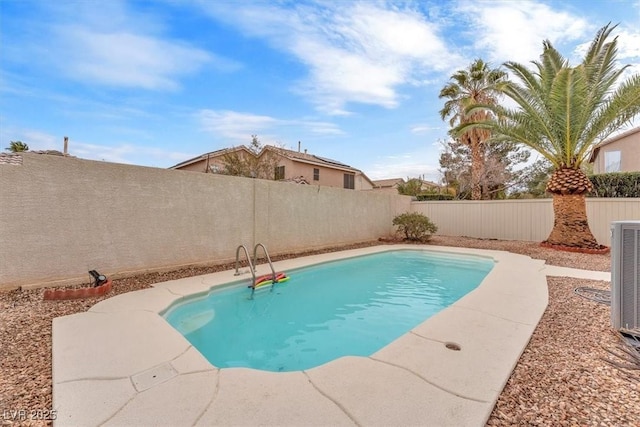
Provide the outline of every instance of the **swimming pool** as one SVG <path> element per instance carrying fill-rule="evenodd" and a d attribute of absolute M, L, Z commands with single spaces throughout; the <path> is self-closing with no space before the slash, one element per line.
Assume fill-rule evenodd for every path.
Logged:
<path fill-rule="evenodd" d="M 485 425 L 499 395 L 544 312 L 547 302 L 547 289 L 544 262 L 508 252 L 433 246 L 384 245 L 295 258 L 274 262 L 275 271 L 285 271 L 293 275 L 298 269 L 332 261 L 394 250 L 423 249 L 431 253 L 470 255 L 493 259 L 495 265 L 477 288 L 370 356 L 346 356 L 309 370 L 278 373 L 246 368 L 216 368 L 162 317 L 169 308 L 182 301 L 204 296 L 226 284 L 237 282 L 233 269 L 154 284 L 152 288 L 117 295 L 97 303 L 86 312 L 55 318 L 52 323 L 52 362 L 53 408 L 58 411 L 57 425 L 171 425 L 175 426 L 286 425 L 423 425 L 427 419 L 432 425 Z M 258 267 L 258 275 L 266 274 L 269 267 L 263 264 Z"/>
<path fill-rule="evenodd" d="M 395 250 L 327 263 L 288 272 L 290 280 L 276 285 L 272 293 L 268 288 L 259 292 L 252 300 L 245 282 L 217 289 L 205 296 L 189 299 L 170 308 L 163 316 L 175 328 L 216 367 L 245 367 L 276 372 L 306 370 L 344 356 L 369 356 L 476 288 L 493 266 L 493 260 L 481 257 L 437 253 L 420 250 Z"/>

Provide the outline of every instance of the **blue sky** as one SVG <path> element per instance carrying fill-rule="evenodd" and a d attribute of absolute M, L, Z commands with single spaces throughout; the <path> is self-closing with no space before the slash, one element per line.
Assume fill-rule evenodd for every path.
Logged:
<path fill-rule="evenodd" d="M 448 127 L 438 114 L 443 102 L 437 95 L 452 73 L 480 56 L 496 67 L 508 59 L 524 63 L 539 58 L 543 39 L 548 39 L 575 63 L 597 30 L 608 22 L 618 23 L 620 61 L 633 66 L 628 71 L 640 73 L 640 0 L 486 1 L 343 1 L 123 0 L 0 0 L 0 146 L 3 150 L 13 139 L 28 143 L 32 150 L 62 149 L 64 135 L 68 136 L 70 154 L 83 158 L 164 168 L 208 151 L 250 142 L 253 133 L 263 142 L 297 150 L 298 142 L 312 154 L 333 158 L 362 170 L 372 179 L 425 175 L 429 179 L 438 180 L 439 141 L 446 139 Z"/>

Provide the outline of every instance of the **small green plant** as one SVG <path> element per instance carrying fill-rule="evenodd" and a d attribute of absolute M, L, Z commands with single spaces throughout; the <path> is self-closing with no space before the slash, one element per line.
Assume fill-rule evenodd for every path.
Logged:
<path fill-rule="evenodd" d="M 414 212 L 415 213 L 404 213 L 397 216 L 393 219 L 393 225 L 397 227 L 398 233 L 403 234 L 407 240 L 418 241 L 428 241 L 433 233 L 437 232 L 437 227 L 429 218 L 422 214 Z"/>

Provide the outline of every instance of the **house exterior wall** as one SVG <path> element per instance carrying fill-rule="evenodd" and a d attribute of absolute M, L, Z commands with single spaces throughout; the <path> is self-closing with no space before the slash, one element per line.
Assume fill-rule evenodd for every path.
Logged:
<path fill-rule="evenodd" d="M 197 162 L 181 167 L 180 170 L 187 171 L 201 172 L 205 172 L 205 168 L 203 164 L 203 162 Z"/>
<path fill-rule="evenodd" d="M 134 272 L 162 270 L 193 264 L 217 264 L 234 260 L 236 248 L 242 243 L 251 249 L 258 242 L 264 243 L 272 255 L 372 240 L 393 233 L 392 219 L 395 215 L 409 210 L 410 198 L 316 186 L 295 185 L 272 181 L 212 174 L 196 173 L 25 153 L 22 165 L 0 164 L 0 288 L 37 283 L 87 283 L 87 271 L 93 269 L 114 278 Z"/>
<path fill-rule="evenodd" d="M 362 173 L 356 173 L 355 178 L 355 190 L 363 191 L 372 190 L 373 190 L 373 185 L 371 181 L 366 178 L 365 177 Z"/>
<path fill-rule="evenodd" d="M 605 153 L 609 152 L 620 151 L 620 172 L 635 172 L 640 171 L 640 130 L 607 144 L 600 147 L 599 151 L 594 161 L 594 173 L 599 174 L 606 173 Z"/>
<path fill-rule="evenodd" d="M 326 169 L 326 168 L 319 166 L 297 162 L 287 158 L 283 157 L 279 161 L 279 165 L 285 166 L 285 179 L 289 179 L 302 176 L 309 184 L 316 185 L 331 186 L 336 187 L 335 180 L 330 178 L 333 176 L 332 171 Z M 319 180 L 314 182 L 313 177 L 313 169 L 317 167 L 320 171 Z"/>
<path fill-rule="evenodd" d="M 355 176 L 355 172 L 347 172 L 319 165 L 297 161 L 295 161 L 285 157 L 281 157 L 278 164 L 285 167 L 285 179 L 289 179 L 302 176 L 310 185 L 318 185 L 339 188 L 343 188 L 343 175 L 347 173 Z M 319 180 L 314 180 L 314 169 L 319 169 Z"/>
<path fill-rule="evenodd" d="M 183 170 L 207 173 L 207 165 L 215 170 L 216 166 L 220 172 L 224 169 L 224 164 L 222 161 L 222 156 L 211 156 L 207 163 L 207 159 L 200 160 L 191 164 L 183 166 L 175 170 Z"/>
<path fill-rule="evenodd" d="M 198 161 L 182 167 L 181 166 L 180 170 L 192 171 L 199 172 L 206 172 L 206 161 Z"/>

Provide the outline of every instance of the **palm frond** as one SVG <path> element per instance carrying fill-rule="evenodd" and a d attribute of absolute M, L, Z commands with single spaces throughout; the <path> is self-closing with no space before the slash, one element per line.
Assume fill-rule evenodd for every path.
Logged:
<path fill-rule="evenodd" d="M 606 99 L 595 113 L 585 129 L 584 135 L 584 139 L 594 145 L 600 143 L 617 130 L 631 122 L 633 118 L 640 114 L 640 75 L 637 74 L 632 76 L 619 85 L 615 92 Z M 586 148 L 582 151 L 587 152 L 589 148 Z"/>
<path fill-rule="evenodd" d="M 492 130 L 492 139 L 512 140 L 522 143 L 539 152 L 557 167 L 563 166 L 576 168 L 585 161 L 592 147 L 640 114 L 640 75 L 636 75 L 619 84 L 626 67 L 617 67 L 617 38 L 610 39 L 611 32 L 616 27 L 609 24 L 598 31 L 583 60 L 578 66 L 571 67 L 566 59 L 547 41 L 543 42 L 543 52 L 538 62 L 533 60 L 533 70 L 515 62 L 508 62 L 503 65 L 514 75 L 516 80 L 499 85 L 500 92 L 516 104 L 517 108 L 509 109 L 498 106 L 490 107 L 477 105 L 464 113 L 471 114 L 476 108 L 488 108 L 496 119 L 491 123 L 461 123 L 455 128 L 455 132 L 464 132 L 475 127 Z"/>
<path fill-rule="evenodd" d="M 617 26 L 617 25 L 610 27 L 611 23 L 610 21 L 609 23 L 600 29 L 597 33 L 590 45 L 589 49 L 585 55 L 584 62 L 591 63 L 596 55 L 597 56 L 603 49 L 603 46 L 611 33 Z"/>

